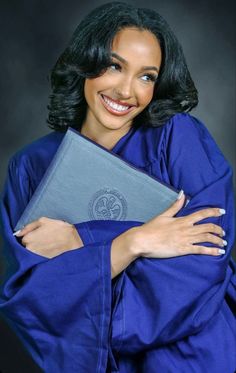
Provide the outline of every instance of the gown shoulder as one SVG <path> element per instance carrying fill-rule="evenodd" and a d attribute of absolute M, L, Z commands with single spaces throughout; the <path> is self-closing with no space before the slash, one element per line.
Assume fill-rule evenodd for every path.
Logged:
<path fill-rule="evenodd" d="M 20 173 L 24 174 L 30 178 L 34 178 L 34 176 L 42 177 L 43 173 L 45 172 L 57 150 L 65 134 L 65 133 L 54 131 L 50 133 L 41 137 L 26 145 L 13 154 L 9 161 L 9 167 L 14 169 L 15 167 Z"/>

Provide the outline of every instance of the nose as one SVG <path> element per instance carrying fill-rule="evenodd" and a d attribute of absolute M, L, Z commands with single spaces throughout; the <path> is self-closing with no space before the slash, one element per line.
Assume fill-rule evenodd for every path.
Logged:
<path fill-rule="evenodd" d="M 127 77 L 122 77 L 114 88 L 115 94 L 117 97 L 117 99 L 128 99 L 133 96 L 132 95 L 133 88 L 132 85 L 132 79 Z"/>

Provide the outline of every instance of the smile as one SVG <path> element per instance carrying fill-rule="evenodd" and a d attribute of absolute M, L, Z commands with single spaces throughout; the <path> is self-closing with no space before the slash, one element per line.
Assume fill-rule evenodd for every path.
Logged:
<path fill-rule="evenodd" d="M 131 111 L 135 106 L 133 105 L 129 105 L 119 104 L 115 101 L 101 94 L 100 97 L 101 95 L 102 102 L 105 108 L 110 112 L 117 115 L 124 115 Z"/>

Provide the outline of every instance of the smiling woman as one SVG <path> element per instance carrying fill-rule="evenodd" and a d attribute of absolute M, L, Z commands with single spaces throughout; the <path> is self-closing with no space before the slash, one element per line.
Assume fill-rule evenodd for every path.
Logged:
<path fill-rule="evenodd" d="M 1 200 L 1 223 L 5 254 L 8 259 L 8 269 L 0 292 L 0 310 L 19 336 L 34 359 L 44 372 L 83 373 L 178 373 L 233 373 L 235 369 L 235 321 L 233 315 L 235 296 L 235 265 L 231 257 L 234 235 L 234 206 L 231 168 L 202 122 L 187 113 L 198 103 L 197 91 L 191 78 L 180 44 L 163 18 L 152 10 L 134 7 L 121 2 L 112 2 L 95 9 L 77 27 L 68 46 L 59 58 L 51 73 L 52 92 L 50 98 L 48 123 L 53 132 L 18 151 L 10 160 L 7 179 Z M 72 224 L 59 220 L 43 217 L 27 225 L 20 231 L 13 233 L 13 229 L 40 182 L 64 137 L 69 126 L 128 162 L 180 191 L 177 201 L 165 211 L 147 222 L 115 220 L 95 220 Z M 185 204 L 185 192 L 189 197 L 189 203 Z M 61 188 L 68 180 L 61 180 Z"/>
<path fill-rule="evenodd" d="M 69 126 L 80 129 L 87 113 L 87 103 L 85 98 L 84 89 L 85 84 L 91 84 L 104 74 L 122 72 L 131 78 L 130 72 L 138 74 L 142 81 L 154 81 L 152 96 L 150 103 L 144 110 L 139 112 L 133 118 L 133 126 L 139 125 L 146 126 L 157 126 L 163 124 L 173 115 L 178 112 L 189 111 L 197 105 L 198 101 L 197 91 L 188 70 L 182 48 L 166 21 L 158 14 L 150 9 L 136 8 L 126 4 L 117 2 L 111 2 L 100 7 L 91 12 L 77 27 L 68 46 L 59 58 L 51 73 L 52 94 L 50 98 L 48 122 L 52 128 L 61 131 L 65 130 Z M 146 86 L 142 86 L 144 91 Z"/>
<path fill-rule="evenodd" d="M 148 106 L 152 99 L 154 91 L 155 84 L 161 64 L 161 49 L 158 40 L 150 31 L 131 28 L 125 28 L 117 33 L 114 38 L 111 51 L 112 61 L 104 73 L 96 78 L 85 80 L 84 93 L 88 108 L 85 119 L 82 125 L 81 133 L 91 138 L 107 148 L 112 148 L 121 136 L 128 132 L 132 125 L 134 118 L 138 115 Z"/>

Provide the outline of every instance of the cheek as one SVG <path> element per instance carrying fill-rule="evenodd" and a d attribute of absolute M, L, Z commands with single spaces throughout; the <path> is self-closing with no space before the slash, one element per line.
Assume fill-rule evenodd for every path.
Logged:
<path fill-rule="evenodd" d="M 91 85 L 91 84 L 89 80 L 85 80 L 84 89 L 84 95 L 87 102 L 87 104 L 90 99 Z"/>
<path fill-rule="evenodd" d="M 147 106 L 150 102 L 152 99 L 154 91 L 154 84 L 152 87 L 148 87 L 139 92 L 139 105 L 142 106 Z"/>
<path fill-rule="evenodd" d="M 85 100 L 89 106 L 98 104 L 98 94 L 102 92 L 112 88 L 114 85 L 114 79 L 111 78 L 113 77 L 103 75 L 103 76 L 97 78 L 85 80 L 84 91 Z"/>
<path fill-rule="evenodd" d="M 93 98 L 97 93 L 98 92 L 101 85 L 98 78 L 94 78 L 96 79 L 86 79 L 85 81 L 84 90 L 84 94 L 87 101 L 93 99 Z"/>

